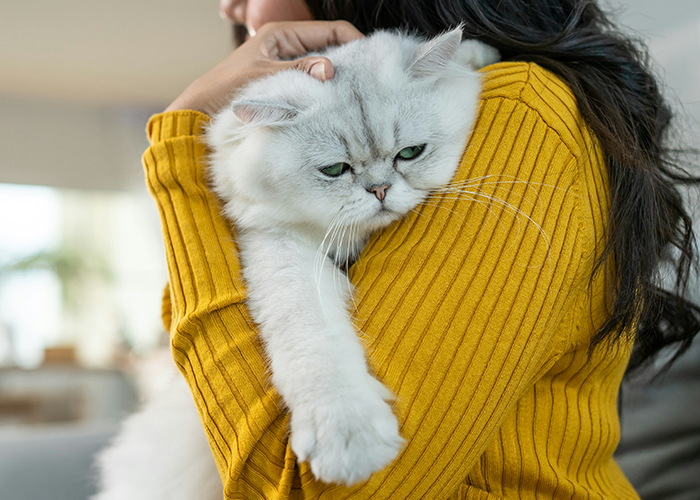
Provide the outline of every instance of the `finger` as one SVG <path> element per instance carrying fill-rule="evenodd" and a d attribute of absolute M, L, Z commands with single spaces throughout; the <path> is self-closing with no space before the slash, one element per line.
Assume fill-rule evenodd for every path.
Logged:
<path fill-rule="evenodd" d="M 308 22 L 272 23 L 266 25 L 259 31 L 258 35 L 264 34 L 266 41 L 266 46 L 269 56 L 279 58 L 292 58 L 301 56 L 310 51 L 323 49 L 330 45 L 341 45 L 365 36 L 351 24 L 345 21 L 306 21 Z"/>
<path fill-rule="evenodd" d="M 324 57 L 308 57 L 292 62 L 291 68 L 303 71 L 320 81 L 324 82 L 329 79 L 333 78 L 334 74 L 334 68 L 332 62 L 328 59 Z"/>
<path fill-rule="evenodd" d="M 245 19 L 245 11 L 246 3 L 239 0 L 220 0 L 219 5 L 219 14 L 222 19 L 231 21 L 230 22 L 242 24 Z"/>

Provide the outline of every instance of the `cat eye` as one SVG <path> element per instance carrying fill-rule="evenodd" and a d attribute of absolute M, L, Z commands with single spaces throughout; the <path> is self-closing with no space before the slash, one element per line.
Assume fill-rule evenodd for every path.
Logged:
<path fill-rule="evenodd" d="M 346 163 L 337 163 L 322 169 L 321 168 L 321 172 L 328 176 L 336 177 L 341 175 L 350 169 L 350 165 Z"/>
<path fill-rule="evenodd" d="M 396 159 L 406 160 L 410 160 L 414 159 L 420 155 L 424 150 L 426 145 L 424 143 L 423 145 L 413 146 L 404 148 L 397 154 Z"/>

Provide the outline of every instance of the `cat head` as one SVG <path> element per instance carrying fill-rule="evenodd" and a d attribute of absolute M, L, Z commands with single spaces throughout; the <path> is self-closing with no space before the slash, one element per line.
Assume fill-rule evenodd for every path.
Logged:
<path fill-rule="evenodd" d="M 211 169 L 214 188 L 225 203 L 227 214 L 243 227 L 292 224 L 323 232 L 332 224 L 352 226 L 363 235 L 404 216 L 424 199 L 429 192 L 449 182 L 457 169 L 476 111 L 481 77 L 463 62 L 469 58 L 460 53 L 461 30 L 457 29 L 426 42 L 405 34 L 378 32 L 366 38 L 329 50 L 323 54 L 334 63 L 335 78 L 321 82 L 300 71 L 288 70 L 252 83 L 234 99 L 230 106 L 214 118 L 206 138 L 212 150 Z"/>

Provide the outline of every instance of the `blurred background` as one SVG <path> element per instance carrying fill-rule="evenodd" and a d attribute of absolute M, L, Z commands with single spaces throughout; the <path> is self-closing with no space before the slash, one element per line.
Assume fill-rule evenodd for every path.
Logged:
<path fill-rule="evenodd" d="M 34 2 L 3 0 L 0 6 L 0 496 L 3 500 L 44 499 L 85 499 L 94 489 L 90 464 L 94 453 L 114 434 L 119 422 L 158 381 L 159 366 L 167 363 L 167 337 L 160 323 L 160 301 L 167 277 L 157 211 L 144 186 L 140 157 L 147 146 L 144 130 L 149 116 L 162 110 L 195 79 L 223 59 L 232 49 L 230 25 L 218 17 L 218 1 L 150 0 Z M 692 133 L 700 119 L 700 3 L 696 0 L 616 0 L 608 3 L 622 22 L 647 41 L 668 96 L 682 109 L 680 127 L 695 146 L 700 145 Z M 666 483 L 646 486 L 656 469 L 646 470 L 631 454 L 620 458 L 649 490 L 644 498 L 669 498 Z M 623 432 L 628 432 L 622 451 L 635 450 L 639 417 L 624 413 Z M 633 404 L 645 404 L 658 388 L 626 391 Z M 680 366 L 681 377 L 697 377 L 697 363 Z M 700 442 L 696 441 L 688 452 L 697 459 Z M 698 426 L 700 418 L 694 412 L 687 423 Z M 699 358 L 697 345 L 689 359 Z"/>

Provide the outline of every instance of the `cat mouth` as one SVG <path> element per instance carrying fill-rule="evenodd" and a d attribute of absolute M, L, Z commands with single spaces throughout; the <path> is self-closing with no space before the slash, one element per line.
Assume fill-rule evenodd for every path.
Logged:
<path fill-rule="evenodd" d="M 377 215 L 385 215 L 391 214 L 395 213 L 384 204 L 382 203 L 379 208 L 377 212 Z"/>
<path fill-rule="evenodd" d="M 402 214 L 388 207 L 382 203 L 375 214 L 375 217 L 381 221 L 381 223 L 388 223 L 400 217 Z"/>

